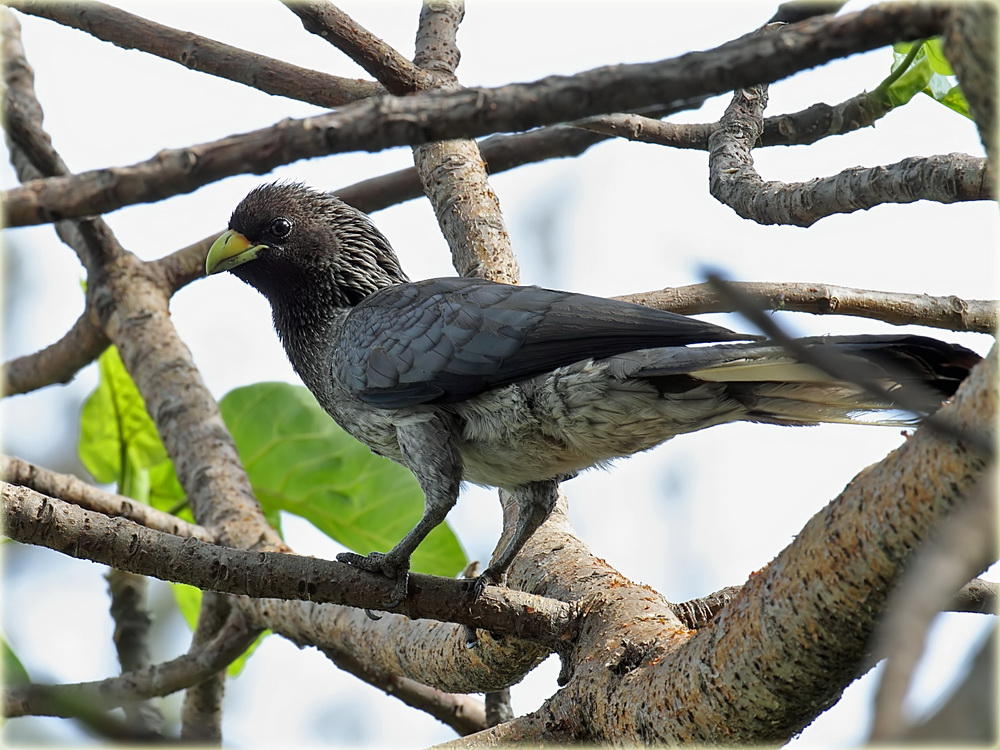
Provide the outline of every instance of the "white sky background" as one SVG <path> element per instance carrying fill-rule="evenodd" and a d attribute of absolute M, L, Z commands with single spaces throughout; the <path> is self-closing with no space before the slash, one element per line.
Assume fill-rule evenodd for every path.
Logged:
<path fill-rule="evenodd" d="M 946 206 L 924 202 L 826 218 L 810 229 L 762 226 L 741 219 L 709 196 L 706 153 L 618 141 L 595 146 L 582 157 L 529 166 L 493 177 L 526 282 L 608 296 L 700 281 L 702 263 L 746 280 L 825 282 L 874 289 L 996 299 L 996 205 L 984 202 Z M 743 581 L 789 543 L 800 528 L 863 467 L 878 460 L 903 440 L 898 429 L 839 426 L 803 429 L 741 424 L 696 433 L 567 484 L 574 524 L 594 553 L 677 602 Z M 50 22 L 18 15 L 51 138 L 73 171 L 144 161 L 161 148 L 185 146 L 320 112 L 318 107 L 265 94 L 134 51 L 126 51 Z M 655 60 L 716 45 L 753 29 L 769 17 L 778 3 L 472 3 L 460 32 L 460 78 L 466 85 L 496 85 L 615 63 Z M 232 746 L 319 745 L 421 746 L 453 737 L 450 729 L 334 669 L 319 653 L 271 636 L 228 689 L 225 738 Z M 44 550 L 8 546 L 3 630 L 35 679 L 60 682 L 99 679 L 116 672 L 102 567 Z M 173 319 L 214 395 L 263 379 L 298 382 L 276 340 L 264 298 L 228 274 L 183 289 L 172 302 Z M 237 176 L 158 204 L 131 206 L 106 217 L 124 246 L 146 259 L 157 258 L 225 226 L 233 207 L 252 186 L 276 177 L 296 179 L 327 190 L 413 164 L 407 148 L 372 154 L 349 154 L 292 164 L 266 176 Z M 871 128 L 811 146 L 757 150 L 754 157 L 764 179 L 804 180 L 850 167 L 892 163 L 908 156 L 982 151 L 972 122 L 920 96 Z M 48 227 L 9 230 L 4 359 L 39 349 L 60 337 L 82 311 L 81 267 Z M 157 21 L 329 73 L 358 77 L 365 74 L 317 36 L 304 32 L 297 18 L 278 3 L 128 3 L 121 6 Z M 2 404 L 6 451 L 51 467 L 71 467 L 75 425 L 63 428 L 97 380 L 92 366 L 68 385 L 10 399 Z M 888 70 L 892 54 L 881 49 L 773 85 L 768 113 L 795 111 L 818 101 L 835 103 L 877 84 Z M 417 200 L 374 214 L 413 279 L 452 274 L 450 256 L 427 201 Z M 936 645 L 922 672 L 912 705 L 925 708 L 936 700 L 988 624 L 983 616 L 942 616 Z M 845 747 L 865 737 L 871 679 L 851 687 L 842 702 L 805 731 L 798 744 Z M 499 508 L 491 492 L 470 488 L 449 518 L 472 558 L 485 559 L 499 533 Z M 418 3 L 341 3 L 341 8 L 409 57 L 412 53 Z M 781 320 L 800 334 L 902 332 L 899 328 L 860 319 L 785 314 Z M 6 725 L 7 739 L 81 741 L 83 734 L 63 720 L 19 719 Z M 513 690 L 515 712 L 530 711 L 555 690 L 556 663 L 552 659 Z M 332 558 L 338 547 L 306 524 L 286 516 L 286 536 L 297 552 Z M 171 618 L 165 585 L 155 584 L 154 606 L 169 621 L 158 658 L 170 658 L 185 649 L 187 634 Z M 729 99 L 724 96 L 673 120 L 696 122 L 716 119 Z M 914 329 L 986 352 L 988 337 Z M 726 325 L 747 328 L 733 316 L 708 316 Z M 17 184 L 4 159 L 3 186 Z"/>

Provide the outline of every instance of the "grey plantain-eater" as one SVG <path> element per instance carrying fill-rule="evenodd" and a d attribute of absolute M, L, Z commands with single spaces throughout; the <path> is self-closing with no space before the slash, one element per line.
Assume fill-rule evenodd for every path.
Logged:
<path fill-rule="evenodd" d="M 787 425 L 828 423 L 903 424 L 913 422 L 853 384 L 835 381 L 811 365 L 795 361 L 779 346 L 696 319 L 614 300 L 528 286 L 512 286 L 471 278 L 442 278 L 410 283 L 389 243 L 365 215 L 331 195 L 298 184 L 274 183 L 255 188 L 235 209 L 227 230 L 212 246 L 206 260 L 207 274 L 229 270 L 265 295 L 271 304 L 275 329 L 294 368 L 321 405 L 341 427 L 375 451 L 411 469 L 425 494 L 425 512 L 416 526 L 389 553 L 342 553 L 337 559 L 396 580 L 392 607 L 405 597 L 410 555 L 454 505 L 462 480 L 506 489 L 516 500 L 520 516 L 477 584 L 499 581 L 525 542 L 552 510 L 558 482 L 582 470 L 650 448 L 679 434 L 738 420 Z M 912 379 L 934 394 L 928 413 L 953 392 L 980 356 L 960 346 L 914 335 L 867 335 L 800 339 L 809 346 L 832 346 L 891 389 Z"/>

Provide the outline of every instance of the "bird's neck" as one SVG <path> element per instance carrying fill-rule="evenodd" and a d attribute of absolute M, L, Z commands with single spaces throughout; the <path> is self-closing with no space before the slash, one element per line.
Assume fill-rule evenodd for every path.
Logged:
<path fill-rule="evenodd" d="M 396 263 L 387 268 L 367 268 L 364 273 L 358 274 L 355 266 L 333 267 L 328 274 L 318 277 L 315 273 L 297 280 L 285 279 L 279 293 L 269 295 L 275 328 L 292 365 L 305 384 L 315 393 L 329 389 L 331 381 L 330 368 L 334 347 L 347 314 L 365 298 L 383 288 L 408 281 Z"/>

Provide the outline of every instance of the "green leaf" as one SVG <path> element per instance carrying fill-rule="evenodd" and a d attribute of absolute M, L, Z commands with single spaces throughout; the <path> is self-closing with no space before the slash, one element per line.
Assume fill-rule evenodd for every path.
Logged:
<path fill-rule="evenodd" d="M 905 104 L 915 95 L 922 92 L 955 111 L 971 119 L 967 102 L 957 83 L 957 79 L 943 52 L 940 38 L 936 37 L 922 42 L 906 42 L 893 45 L 893 62 L 890 75 L 878 88 L 894 106 Z"/>
<path fill-rule="evenodd" d="M 418 522 L 423 510 L 423 494 L 409 470 L 377 455 L 345 432 L 323 411 L 307 388 L 281 383 L 260 383 L 231 391 L 220 402 L 221 414 L 235 441 L 257 497 L 267 512 L 282 510 L 302 517 L 345 546 L 360 553 L 389 550 Z M 411 558 L 413 570 L 452 577 L 464 568 L 467 561 L 455 534 L 443 523 L 426 538 Z"/>
<path fill-rule="evenodd" d="M 0 646 L 2 646 L 2 676 L 4 684 L 9 685 L 19 685 L 30 684 L 31 680 L 27 671 L 20 660 L 16 655 L 7 642 L 6 638 L 0 638 Z"/>
<path fill-rule="evenodd" d="M 82 463 L 98 482 L 118 484 L 119 492 L 142 502 L 148 502 L 161 509 L 176 505 L 184 496 L 170 460 L 139 392 L 126 369 L 115 347 L 109 347 L 99 358 L 99 384 L 82 406 L 78 450 Z"/>
<path fill-rule="evenodd" d="M 196 587 L 180 583 L 172 583 L 171 586 L 176 604 L 188 626 L 192 631 L 196 628 L 201 606 L 202 591 Z M 271 630 L 264 630 L 244 652 L 227 667 L 227 674 L 231 677 L 237 677 L 243 670 L 248 660 L 266 636 L 270 634 Z"/>

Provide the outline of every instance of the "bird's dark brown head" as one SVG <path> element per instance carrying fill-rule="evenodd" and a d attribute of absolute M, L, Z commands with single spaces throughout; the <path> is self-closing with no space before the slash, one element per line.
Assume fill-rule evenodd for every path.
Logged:
<path fill-rule="evenodd" d="M 229 230 L 217 239 L 206 258 L 206 272 L 210 274 L 228 270 L 263 293 L 275 308 L 297 307 L 305 303 L 341 307 L 353 306 L 379 289 L 407 280 L 388 241 L 364 214 L 330 194 L 314 190 L 297 183 L 270 183 L 254 189 L 238 205 L 229 221 Z"/>

